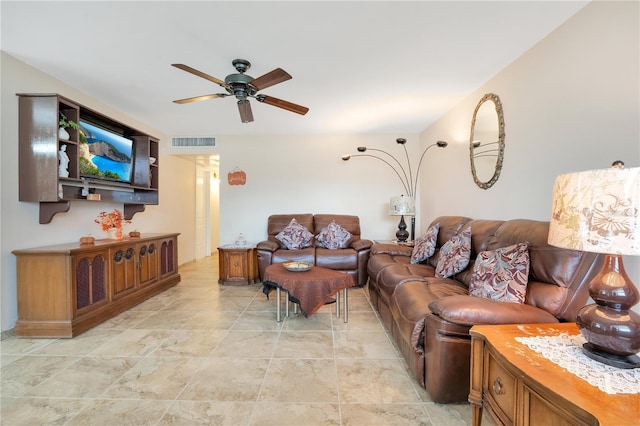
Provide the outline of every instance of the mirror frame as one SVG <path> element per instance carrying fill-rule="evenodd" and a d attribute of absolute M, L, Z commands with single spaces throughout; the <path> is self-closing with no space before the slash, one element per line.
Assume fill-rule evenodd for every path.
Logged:
<path fill-rule="evenodd" d="M 470 154 L 470 162 L 473 179 L 478 186 L 483 189 L 487 189 L 494 185 L 499 178 L 503 163 L 505 143 L 505 134 L 504 129 L 505 125 L 502 105 L 499 97 L 493 93 L 489 93 L 484 95 L 477 105 L 474 111 L 471 123 L 469 144 Z M 479 109 L 484 103 L 490 101 L 494 103 L 498 121 L 498 150 L 497 159 L 493 175 L 490 180 L 483 182 L 478 178 L 475 166 L 473 153 L 474 149 L 473 143 L 474 141 L 474 129 L 476 121 L 476 117 Z"/>

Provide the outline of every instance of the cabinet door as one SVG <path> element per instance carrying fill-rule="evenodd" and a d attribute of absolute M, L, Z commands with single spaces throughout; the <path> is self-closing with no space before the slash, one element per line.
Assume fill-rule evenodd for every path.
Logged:
<path fill-rule="evenodd" d="M 223 278 L 227 281 L 248 281 L 248 270 L 247 253 L 246 251 L 232 250 L 225 250 L 224 252 L 226 269 L 226 277 Z"/>
<path fill-rule="evenodd" d="M 175 238 L 170 238 L 168 239 L 160 240 L 160 278 L 177 273 L 177 244 Z"/>
<path fill-rule="evenodd" d="M 158 250 L 155 242 L 146 243 L 138 245 L 139 267 L 139 281 L 140 285 L 150 284 L 158 280 Z"/>
<path fill-rule="evenodd" d="M 134 290 L 136 286 L 136 264 L 135 247 L 119 247 L 111 250 L 112 262 L 112 296 L 114 300 L 129 292 Z"/>
<path fill-rule="evenodd" d="M 107 303 L 107 251 L 101 251 L 74 256 L 72 260 L 73 268 L 73 282 L 75 290 L 75 301 L 74 312 L 80 313 L 93 307 L 98 304 Z"/>

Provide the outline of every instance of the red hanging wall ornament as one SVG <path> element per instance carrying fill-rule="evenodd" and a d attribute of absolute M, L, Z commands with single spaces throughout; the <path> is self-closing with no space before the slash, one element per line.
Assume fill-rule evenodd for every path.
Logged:
<path fill-rule="evenodd" d="M 229 185 L 245 185 L 246 181 L 246 173 L 238 168 L 239 167 L 235 167 L 232 171 L 228 173 L 228 181 Z"/>

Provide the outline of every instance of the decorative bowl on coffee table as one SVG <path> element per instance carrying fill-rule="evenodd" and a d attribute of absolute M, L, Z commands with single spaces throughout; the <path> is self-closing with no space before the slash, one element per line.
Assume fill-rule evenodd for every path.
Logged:
<path fill-rule="evenodd" d="M 288 261 L 283 263 L 283 267 L 289 271 L 296 272 L 300 272 L 309 271 L 312 267 L 313 265 L 311 263 L 302 261 Z"/>

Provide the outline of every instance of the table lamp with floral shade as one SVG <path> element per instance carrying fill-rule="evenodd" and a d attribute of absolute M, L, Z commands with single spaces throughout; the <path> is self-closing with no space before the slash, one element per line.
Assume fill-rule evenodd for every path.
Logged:
<path fill-rule="evenodd" d="M 554 189 L 548 243 L 557 247 L 605 254 L 603 268 L 590 283 L 589 293 L 595 304 L 586 305 L 578 312 L 576 323 L 587 342 L 582 349 L 585 355 L 605 364 L 621 368 L 636 368 L 640 367 L 640 315 L 630 309 L 640 300 L 638 290 L 625 271 L 623 264 L 623 256 L 640 256 L 640 168 L 624 168 L 623 162 L 615 162 L 611 168 L 560 175 L 556 180 Z"/>
<path fill-rule="evenodd" d="M 401 216 L 401 217 L 396 234 L 397 241 L 402 243 L 406 242 L 410 234 L 406 229 L 407 227 L 404 217 L 406 215 L 414 217 L 416 213 L 415 208 L 415 202 L 413 197 L 401 195 L 393 197 L 390 200 L 389 215 L 397 216 Z M 413 237 L 413 228 L 411 236 Z"/>

